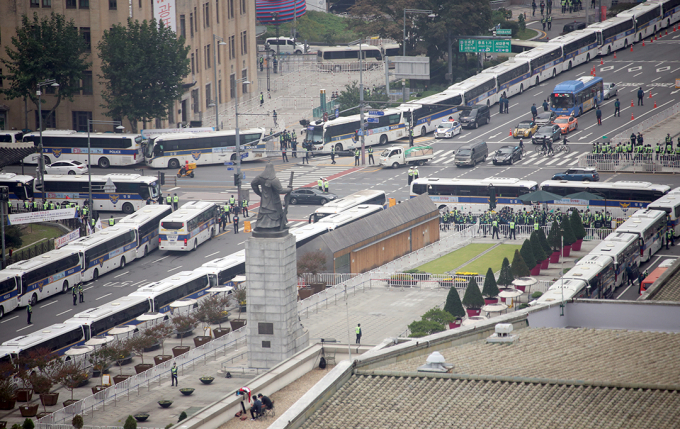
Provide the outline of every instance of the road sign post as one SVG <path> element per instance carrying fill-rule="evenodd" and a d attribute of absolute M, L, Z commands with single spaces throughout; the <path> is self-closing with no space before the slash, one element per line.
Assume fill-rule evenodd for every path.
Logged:
<path fill-rule="evenodd" d="M 479 53 L 483 52 L 492 53 L 511 53 L 511 39 L 500 39 L 490 38 L 488 39 L 463 39 L 459 40 L 459 52 L 466 53 Z"/>
<path fill-rule="evenodd" d="M 511 34 L 511 29 L 496 29 L 496 35 L 501 36 L 510 36 Z"/>

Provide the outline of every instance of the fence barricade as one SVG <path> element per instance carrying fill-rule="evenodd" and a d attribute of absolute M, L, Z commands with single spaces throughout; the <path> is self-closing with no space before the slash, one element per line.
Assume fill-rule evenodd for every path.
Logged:
<path fill-rule="evenodd" d="M 617 172 L 622 171 L 634 173 L 669 173 L 671 174 L 680 173 L 680 155 L 658 155 L 655 153 L 635 154 L 598 154 L 586 153 L 579 156 L 578 161 L 579 167 L 595 168 L 600 172 Z"/>

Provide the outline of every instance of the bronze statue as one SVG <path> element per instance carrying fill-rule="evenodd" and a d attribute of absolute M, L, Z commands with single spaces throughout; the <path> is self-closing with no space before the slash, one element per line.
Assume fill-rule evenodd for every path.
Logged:
<path fill-rule="evenodd" d="M 257 237 L 274 236 L 284 236 L 287 232 L 287 206 L 284 211 L 279 194 L 286 194 L 286 197 L 292 191 L 292 187 L 283 188 L 277 176 L 273 165 L 269 162 L 266 166 L 263 172 L 252 180 L 251 185 L 253 190 L 261 199 L 256 225 L 253 231 L 253 236 Z"/>

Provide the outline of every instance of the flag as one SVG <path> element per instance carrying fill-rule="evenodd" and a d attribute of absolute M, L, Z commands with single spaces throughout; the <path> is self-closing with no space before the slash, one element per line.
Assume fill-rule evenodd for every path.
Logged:
<path fill-rule="evenodd" d="M 101 219 L 98 219 L 95 225 L 95 231 L 100 231 L 102 230 L 102 226 Z"/>
<path fill-rule="evenodd" d="M 89 225 L 91 224 L 87 224 L 87 228 L 88 234 L 89 235 L 93 234 L 93 231 L 91 226 Z"/>

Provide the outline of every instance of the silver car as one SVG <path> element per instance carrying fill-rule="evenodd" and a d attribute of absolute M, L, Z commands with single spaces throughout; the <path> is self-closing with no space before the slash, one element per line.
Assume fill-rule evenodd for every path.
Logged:
<path fill-rule="evenodd" d="M 618 92 L 618 88 L 617 88 L 615 83 L 606 83 L 606 81 L 603 85 L 603 98 L 608 100 L 609 99 L 614 96 L 616 96 Z"/>

